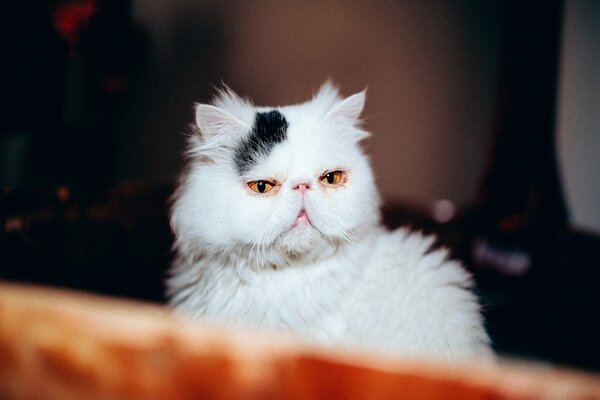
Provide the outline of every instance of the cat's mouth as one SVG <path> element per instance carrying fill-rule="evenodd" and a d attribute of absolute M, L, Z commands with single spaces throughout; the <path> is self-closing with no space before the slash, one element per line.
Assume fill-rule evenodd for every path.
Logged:
<path fill-rule="evenodd" d="M 309 219 L 308 215 L 304 209 L 301 209 L 296 218 L 294 223 L 294 227 L 302 226 L 307 225 L 311 225 L 310 219 Z"/>

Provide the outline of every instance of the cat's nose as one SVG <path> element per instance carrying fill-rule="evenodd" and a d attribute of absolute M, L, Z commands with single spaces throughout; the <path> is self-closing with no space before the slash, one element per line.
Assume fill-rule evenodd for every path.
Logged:
<path fill-rule="evenodd" d="M 295 184 L 293 187 L 294 190 L 299 190 L 301 194 L 304 194 L 309 188 L 310 190 L 310 183 L 306 182 L 302 182 L 302 183 Z"/>

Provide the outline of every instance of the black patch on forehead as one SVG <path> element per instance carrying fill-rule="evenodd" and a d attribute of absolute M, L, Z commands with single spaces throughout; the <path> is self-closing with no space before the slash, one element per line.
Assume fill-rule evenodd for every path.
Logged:
<path fill-rule="evenodd" d="M 238 173 L 242 174 L 246 172 L 257 162 L 258 158 L 266 156 L 270 153 L 275 145 L 282 142 L 286 139 L 288 124 L 283 115 L 277 110 L 267 112 L 257 113 L 255 119 L 254 124 L 250 133 L 238 146 L 234 156 L 234 160 Z"/>

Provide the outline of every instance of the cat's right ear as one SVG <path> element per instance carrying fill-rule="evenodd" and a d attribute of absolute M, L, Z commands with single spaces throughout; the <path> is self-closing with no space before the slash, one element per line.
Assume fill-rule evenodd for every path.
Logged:
<path fill-rule="evenodd" d="M 205 104 L 196 104 L 195 109 L 195 116 L 196 124 L 199 129 L 202 136 L 206 141 L 216 137 L 223 136 L 227 137 L 236 136 L 250 129 L 250 127 L 238 118 L 223 109 L 213 105 Z"/>
<path fill-rule="evenodd" d="M 364 107 L 366 94 L 366 88 L 365 90 L 350 96 L 344 99 L 329 110 L 324 118 L 337 119 L 341 119 L 353 125 L 360 123 L 360 115 L 362 112 Z"/>

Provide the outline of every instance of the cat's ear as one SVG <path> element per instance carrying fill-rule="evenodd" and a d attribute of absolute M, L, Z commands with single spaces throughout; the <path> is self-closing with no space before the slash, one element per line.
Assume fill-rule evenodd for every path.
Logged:
<path fill-rule="evenodd" d="M 328 119 L 334 119 L 341 120 L 352 125 L 358 125 L 360 122 L 360 115 L 364 107 L 366 95 L 366 89 L 344 99 L 336 104 L 326 113 L 325 118 Z"/>
<path fill-rule="evenodd" d="M 196 104 L 195 111 L 195 116 L 196 124 L 199 129 L 202 136 L 205 140 L 224 135 L 227 136 L 236 136 L 251 128 L 241 120 L 227 111 L 217 106 L 206 104 Z"/>

